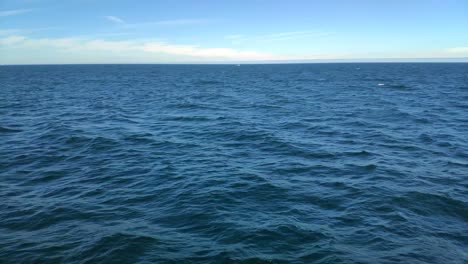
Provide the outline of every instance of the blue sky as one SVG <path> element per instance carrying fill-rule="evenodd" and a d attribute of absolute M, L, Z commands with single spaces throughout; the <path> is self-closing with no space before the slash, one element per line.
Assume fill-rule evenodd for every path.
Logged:
<path fill-rule="evenodd" d="M 170 0 L 165 1 L 149 0 L 130 1 L 84 0 L 0 0 L 0 64 L 92 63 L 148 63 L 268 61 L 323 60 L 340 59 L 344 60 L 401 59 L 428 58 L 434 60 L 442 58 L 468 58 L 468 0 L 324 0 L 320 1 L 304 0 L 224 0 Z"/>

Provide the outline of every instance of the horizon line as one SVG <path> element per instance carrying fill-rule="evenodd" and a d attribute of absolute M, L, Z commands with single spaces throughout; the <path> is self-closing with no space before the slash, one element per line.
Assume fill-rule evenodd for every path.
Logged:
<path fill-rule="evenodd" d="M 323 64 L 344 63 L 342 64 L 351 63 L 468 63 L 468 57 L 462 57 L 458 58 L 401 58 L 391 59 L 387 58 L 365 59 L 328 59 L 306 60 L 274 60 L 252 61 L 223 61 L 201 62 L 117 62 L 75 63 L 5 63 L 0 63 L 0 66 L 31 66 L 38 65 L 36 66 L 45 65 L 236 65 L 240 64 L 257 65 L 280 64 Z"/>

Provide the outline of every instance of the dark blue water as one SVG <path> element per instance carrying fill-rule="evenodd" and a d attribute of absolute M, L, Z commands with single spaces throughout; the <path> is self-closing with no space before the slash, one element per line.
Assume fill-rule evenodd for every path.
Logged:
<path fill-rule="evenodd" d="M 468 263 L 468 64 L 299 64 L 294 65 L 93 65 L 45 66 L 0 66 L 0 263 Z"/>

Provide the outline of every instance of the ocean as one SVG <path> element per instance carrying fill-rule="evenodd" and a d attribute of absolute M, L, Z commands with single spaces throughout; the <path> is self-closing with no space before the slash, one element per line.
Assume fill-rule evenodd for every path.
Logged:
<path fill-rule="evenodd" d="M 468 63 L 338 63 L 334 64 L 223 65 L 70 65 L 0 66 L 0 263 L 342 263 L 468 263 Z"/>

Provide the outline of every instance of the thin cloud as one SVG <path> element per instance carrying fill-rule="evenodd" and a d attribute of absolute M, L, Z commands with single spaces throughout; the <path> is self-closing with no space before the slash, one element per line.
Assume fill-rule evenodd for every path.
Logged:
<path fill-rule="evenodd" d="M 107 20 L 117 24 L 124 25 L 126 24 L 124 20 L 118 17 L 114 16 L 104 16 L 105 20 L 106 18 Z"/>
<path fill-rule="evenodd" d="M 229 35 L 225 36 L 225 39 L 231 40 L 234 44 L 238 44 L 246 42 L 270 42 L 279 41 L 292 40 L 304 38 L 321 38 L 330 36 L 335 34 L 330 32 L 306 31 L 292 31 L 290 32 L 284 32 L 269 34 L 253 36 L 247 36 L 238 34 L 234 35 Z"/>
<path fill-rule="evenodd" d="M 246 37 L 243 35 L 237 34 L 233 34 L 235 35 L 229 35 L 225 36 L 225 39 L 234 40 L 242 39 Z"/>
<path fill-rule="evenodd" d="M 24 34 L 38 32 L 55 30 L 62 29 L 62 27 L 56 26 L 52 27 L 48 27 L 32 28 L 20 28 L 4 29 L 0 29 L 0 35 L 7 35 L 20 34 Z"/>
<path fill-rule="evenodd" d="M 253 51 L 238 50 L 229 48 L 205 48 L 193 45 L 181 45 L 162 42 L 150 41 L 112 41 L 95 39 L 91 40 L 76 38 L 27 38 L 23 36 L 10 36 L 5 38 L 0 38 L 0 44 L 5 45 L 9 45 L 16 48 L 32 49 L 45 48 L 51 48 L 67 52 L 89 52 L 93 51 L 122 53 L 129 52 L 143 52 L 149 54 L 162 54 L 182 56 L 197 59 L 201 61 L 207 60 L 232 61 L 242 60 L 243 61 L 276 60 L 285 59 L 271 54 Z"/>
<path fill-rule="evenodd" d="M 16 34 L 20 32 L 20 30 L 16 29 L 0 29 L 0 36 L 3 35 L 9 35 Z"/>
<path fill-rule="evenodd" d="M 0 39 L 0 44 L 3 45 L 13 45 L 21 43 L 25 41 L 26 39 L 25 37 L 21 36 L 7 36 L 9 37 L 1 38 Z"/>
<path fill-rule="evenodd" d="M 259 38 L 260 40 L 269 41 L 285 40 L 302 38 L 317 37 L 331 36 L 333 33 L 327 32 L 325 32 L 305 31 L 296 31 L 292 32 L 286 32 L 278 33 L 262 36 Z"/>
<path fill-rule="evenodd" d="M 449 53 L 460 54 L 466 54 L 468 57 L 468 46 L 466 47 L 460 47 L 450 48 L 447 50 Z"/>
<path fill-rule="evenodd" d="M 168 26 L 182 26 L 200 24 L 209 22 L 207 21 L 209 20 L 199 19 L 178 19 L 174 20 L 171 20 L 153 21 L 137 23 L 128 23 L 124 25 L 127 28 L 134 28 L 147 27 Z"/>
<path fill-rule="evenodd" d="M 182 45 L 153 40 L 138 40 L 116 41 L 73 37 L 71 38 L 32 38 L 19 35 L 10 35 L 12 36 L 0 37 L 0 47 L 3 51 L 16 50 L 26 54 L 45 49 L 53 51 L 56 55 L 60 55 L 61 58 L 65 58 L 69 55 L 71 60 L 91 60 L 94 58 L 102 58 L 93 62 L 105 62 L 122 59 L 131 60 L 138 60 L 148 62 L 161 62 L 161 57 L 171 59 L 165 61 L 218 62 L 224 62 L 247 61 L 251 62 L 266 61 L 303 61 L 320 59 L 325 60 L 347 59 L 348 60 L 374 60 L 377 58 L 386 58 L 386 60 L 412 58 L 429 58 L 434 59 L 461 58 L 464 53 L 459 53 L 468 51 L 467 47 L 461 47 L 436 51 L 438 50 L 410 54 L 381 52 L 372 54 L 367 53 L 363 54 L 306 54 L 296 55 L 274 54 L 255 51 L 235 49 L 231 48 L 209 48 L 192 45 Z"/>
<path fill-rule="evenodd" d="M 140 27 L 159 26 L 174 26 L 189 25 L 206 23 L 209 21 L 205 19 L 179 19 L 169 20 L 153 21 L 134 23 L 129 23 L 120 18 L 116 16 L 104 16 L 104 18 L 113 23 L 117 24 L 126 28 L 136 28 Z"/>
<path fill-rule="evenodd" d="M 208 20 L 200 19 L 179 19 L 175 20 L 168 20 L 152 22 L 147 23 L 147 24 L 162 25 L 186 25 L 197 24 L 206 23 L 207 21 Z M 141 23 L 144 24 L 146 23 Z M 136 25 L 138 25 L 137 23 Z"/>
<path fill-rule="evenodd" d="M 10 10 L 0 11 L 0 17 L 2 17 L 13 16 L 22 14 L 27 13 L 32 11 L 32 9 L 16 9 L 14 10 Z"/>

